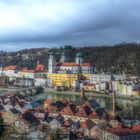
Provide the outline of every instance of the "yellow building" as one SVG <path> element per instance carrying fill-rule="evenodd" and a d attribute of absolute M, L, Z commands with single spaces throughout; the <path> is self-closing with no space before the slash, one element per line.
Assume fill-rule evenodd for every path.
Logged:
<path fill-rule="evenodd" d="M 51 80 L 54 87 L 57 86 L 64 86 L 70 88 L 70 87 L 74 87 L 74 85 L 75 81 L 79 79 L 79 75 L 77 74 L 72 74 L 58 73 L 48 73 L 48 75 L 47 75 L 49 80 Z"/>
<path fill-rule="evenodd" d="M 122 84 L 122 92 L 125 97 L 127 94 L 126 88 L 126 84 Z"/>
<path fill-rule="evenodd" d="M 140 91 L 137 90 L 133 90 L 132 92 L 132 96 L 140 96 Z"/>
<path fill-rule="evenodd" d="M 86 74 L 82 73 L 82 78 L 86 80 L 90 80 L 90 75 L 92 74 Z"/>

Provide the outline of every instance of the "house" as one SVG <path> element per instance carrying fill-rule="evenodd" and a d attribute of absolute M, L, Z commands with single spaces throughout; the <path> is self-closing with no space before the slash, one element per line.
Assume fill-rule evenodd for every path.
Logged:
<path fill-rule="evenodd" d="M 90 131 L 90 136 L 94 138 L 95 139 L 101 138 L 100 137 L 102 129 L 104 129 L 111 128 L 111 124 L 110 126 L 109 123 L 107 121 L 103 120 L 101 121 L 93 127 Z"/>
<path fill-rule="evenodd" d="M 43 77 L 38 77 L 40 78 L 35 78 L 35 86 L 46 86 L 47 84 L 47 79 Z"/>
<path fill-rule="evenodd" d="M 83 87 L 85 91 L 92 91 L 96 90 L 96 85 L 92 83 L 86 83 L 88 84 L 84 85 L 84 87 Z"/>
<path fill-rule="evenodd" d="M 7 66 L 3 68 L 2 74 L 8 76 L 10 78 L 16 78 L 18 75 L 18 70 L 19 68 L 15 65 L 9 65 L 11 66 Z"/>
<path fill-rule="evenodd" d="M 45 117 L 45 113 L 43 112 L 35 112 L 34 115 L 38 120 L 44 120 Z"/>
<path fill-rule="evenodd" d="M 30 139 L 35 140 L 40 140 L 45 138 L 45 133 L 40 130 L 33 130 L 35 131 L 31 131 L 28 135 L 27 137 Z"/>
<path fill-rule="evenodd" d="M 86 121 L 82 122 L 80 126 L 80 131 L 81 129 L 84 133 L 84 135 L 89 136 L 90 136 L 90 130 L 96 125 L 92 120 L 88 119 Z"/>
<path fill-rule="evenodd" d="M 26 104 L 24 108 L 29 109 L 34 109 L 38 107 L 41 107 L 43 105 L 44 101 L 44 99 L 39 99 L 37 100 Z"/>
<path fill-rule="evenodd" d="M 53 100 L 51 99 L 46 99 L 44 102 L 44 108 L 45 108 L 49 105 L 53 103 Z"/>
<path fill-rule="evenodd" d="M 74 124 L 73 123 L 72 119 L 68 118 L 70 119 L 65 120 L 63 125 L 66 129 L 67 130 L 68 128 L 72 128 L 70 127 Z"/>
<path fill-rule="evenodd" d="M 97 83 L 104 82 L 111 81 L 111 75 L 97 74 L 91 74 L 90 77 L 90 83 Z"/>
<path fill-rule="evenodd" d="M 62 125 L 60 121 L 56 119 L 53 119 L 49 124 L 52 130 L 53 129 L 58 129 L 62 127 Z"/>

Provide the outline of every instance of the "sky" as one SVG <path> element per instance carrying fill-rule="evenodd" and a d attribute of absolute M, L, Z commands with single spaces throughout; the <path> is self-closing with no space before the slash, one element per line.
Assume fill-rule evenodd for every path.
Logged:
<path fill-rule="evenodd" d="M 54 47 L 59 47 L 65 45 L 80 46 L 87 46 L 106 45 L 115 44 L 123 42 L 140 42 L 140 28 L 139 30 L 140 22 L 140 0 L 0 0 L 0 50 L 9 51 L 15 51 L 27 48 Z"/>

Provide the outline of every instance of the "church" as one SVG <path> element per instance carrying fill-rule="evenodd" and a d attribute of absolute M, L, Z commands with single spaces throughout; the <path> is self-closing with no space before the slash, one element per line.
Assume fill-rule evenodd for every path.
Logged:
<path fill-rule="evenodd" d="M 79 73 L 88 74 L 92 74 L 94 70 L 93 69 L 94 67 L 89 63 L 84 63 L 84 61 L 83 54 L 79 52 L 77 53 L 75 58 L 75 62 L 67 62 L 67 59 L 66 54 L 64 51 L 61 55 L 60 62 L 56 62 L 56 60 L 53 52 L 51 52 L 49 57 L 48 66 L 48 73 Z"/>

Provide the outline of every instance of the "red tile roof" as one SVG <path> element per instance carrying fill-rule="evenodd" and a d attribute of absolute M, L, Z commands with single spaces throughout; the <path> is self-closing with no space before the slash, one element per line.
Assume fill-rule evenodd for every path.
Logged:
<path fill-rule="evenodd" d="M 78 110 L 78 112 L 74 115 L 82 117 L 88 117 L 89 114 L 87 112 L 89 108 L 86 110 L 86 108 L 82 107 L 81 106 Z"/>
<path fill-rule="evenodd" d="M 140 124 L 135 124 L 132 126 L 132 130 L 140 132 Z"/>
<path fill-rule="evenodd" d="M 35 73 L 35 70 L 30 70 L 25 68 L 24 67 L 22 71 L 21 69 L 21 72 L 31 73 Z"/>
<path fill-rule="evenodd" d="M 136 132 L 131 129 L 127 128 L 108 128 L 107 131 L 111 133 L 119 136 L 123 136 L 135 134 Z"/>
<path fill-rule="evenodd" d="M 3 69 L 8 70 L 16 70 L 17 68 L 17 66 L 15 65 L 9 65 L 11 66 L 7 66 Z"/>
<path fill-rule="evenodd" d="M 86 121 L 82 122 L 80 128 L 85 129 L 90 129 L 94 127 L 96 125 L 92 120 L 88 119 Z"/>
<path fill-rule="evenodd" d="M 71 62 L 65 62 L 67 63 L 62 63 L 61 66 L 79 66 L 79 64 Z"/>
<path fill-rule="evenodd" d="M 96 118 L 98 118 L 98 116 L 96 112 L 94 110 L 90 115 L 89 117 L 93 119 Z"/>
<path fill-rule="evenodd" d="M 58 108 L 57 107 L 52 105 L 48 105 L 46 109 L 47 112 L 52 113 L 58 113 Z"/>
<path fill-rule="evenodd" d="M 72 115 L 73 116 L 76 112 L 76 107 L 72 105 L 69 105 L 63 109 L 60 113 L 60 114 L 65 115 Z"/>
<path fill-rule="evenodd" d="M 41 71 L 45 69 L 45 65 L 41 64 L 40 64 L 38 66 L 37 64 L 36 70 L 39 71 L 37 70 Z"/>
<path fill-rule="evenodd" d="M 57 66 L 91 66 L 90 63 L 76 64 L 78 63 L 70 62 L 67 62 L 63 63 L 57 63 Z"/>
<path fill-rule="evenodd" d="M 82 66 L 91 66 L 90 63 L 84 63 L 82 64 L 80 65 Z"/>
<path fill-rule="evenodd" d="M 44 101 L 44 105 L 48 105 L 54 102 L 53 101 L 52 99 L 47 99 Z"/>
<path fill-rule="evenodd" d="M 91 86 L 95 87 L 96 85 L 92 83 L 87 83 L 86 86 Z"/>

